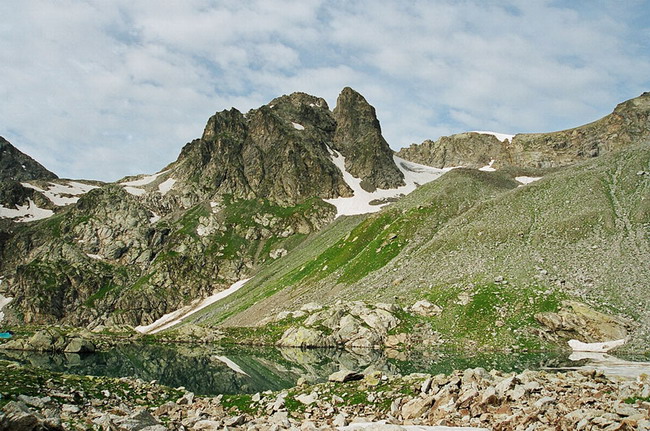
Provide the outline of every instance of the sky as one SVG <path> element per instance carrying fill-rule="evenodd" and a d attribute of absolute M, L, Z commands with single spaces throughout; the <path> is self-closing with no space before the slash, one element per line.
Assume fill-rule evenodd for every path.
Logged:
<path fill-rule="evenodd" d="M 0 135 L 60 176 L 111 181 L 133 174 L 156 172 L 175 160 L 184 144 L 200 136 L 210 115 L 233 106 L 243 112 L 260 106 L 281 95 L 300 90 L 326 99 L 332 110 L 341 89 L 348 85 L 361 93 L 376 108 L 384 136 L 393 149 L 455 133 L 474 130 L 489 130 L 502 133 L 547 132 L 578 126 L 609 114 L 617 104 L 650 90 L 650 4 L 649 0 L 603 1 L 498 0 L 410 1 L 374 0 L 222 0 L 75 0 L 0 1 Z"/>

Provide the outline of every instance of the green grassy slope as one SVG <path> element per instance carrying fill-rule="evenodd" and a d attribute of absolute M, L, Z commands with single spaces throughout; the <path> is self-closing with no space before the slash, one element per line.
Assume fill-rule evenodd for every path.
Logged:
<path fill-rule="evenodd" d="M 388 209 L 373 215 L 341 218 L 314 238 L 261 272 L 246 287 L 195 319 L 213 324 L 225 321 L 225 325 L 247 326 L 257 324 L 260 319 L 274 312 L 292 308 L 313 300 L 320 302 L 335 302 L 341 290 L 335 286 L 350 286 L 387 264 L 412 243 L 422 243 L 449 220 L 472 207 L 477 201 L 516 187 L 517 183 L 505 175 L 461 169 L 446 174 L 442 179 L 430 185 L 419 189 Z M 238 314 L 245 309 L 249 309 L 246 313 Z"/>

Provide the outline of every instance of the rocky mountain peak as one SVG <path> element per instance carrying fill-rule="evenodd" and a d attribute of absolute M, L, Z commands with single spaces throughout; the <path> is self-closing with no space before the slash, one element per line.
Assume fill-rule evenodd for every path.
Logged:
<path fill-rule="evenodd" d="M 278 97 L 267 104 L 243 114 L 235 109 L 218 112 L 209 119 L 202 137 L 185 146 L 177 162 L 172 165 L 175 179 L 185 183 L 187 187 L 175 186 L 176 190 L 197 197 L 190 199 L 193 203 L 220 195 L 229 194 L 239 198 L 265 198 L 283 205 L 294 205 L 312 197 L 331 198 L 351 196 L 352 191 L 346 183 L 341 172 L 333 163 L 330 149 L 338 150 L 346 159 L 346 168 L 354 177 L 361 178 L 364 189 L 371 191 L 377 188 L 394 188 L 404 184 L 402 173 L 394 163 L 392 151 L 382 136 L 375 110 L 360 94 L 350 88 L 345 88 L 340 95 L 336 108 L 333 113 L 324 99 L 300 92 Z"/>
<path fill-rule="evenodd" d="M 24 181 L 38 179 L 54 179 L 59 178 L 55 174 L 48 170 L 29 156 L 23 153 L 2 137 L 0 135 L 0 181 L 8 180 L 17 181 Z"/>
<path fill-rule="evenodd" d="M 347 170 L 353 175 L 363 180 L 361 184 L 366 191 L 373 191 L 378 188 L 394 188 L 404 184 L 403 175 L 396 166 L 393 159 L 393 153 L 381 133 L 381 128 L 374 109 L 361 94 L 346 86 L 342 91 L 337 100 L 337 105 L 333 112 L 337 125 L 333 141 L 333 147 L 346 157 L 345 165 Z"/>
<path fill-rule="evenodd" d="M 351 191 L 344 181 L 341 173 L 331 161 L 327 146 L 332 139 L 336 124 L 324 100 L 304 93 L 295 93 L 275 99 L 268 104 L 243 114 L 235 109 L 218 112 L 209 119 L 202 137 L 185 146 L 178 160 L 169 168 L 174 170 L 175 177 L 185 183 L 186 194 L 198 195 L 198 201 L 219 195 L 230 194 L 237 198 L 264 198 L 283 205 L 293 205 L 313 197 L 332 198 L 351 195 Z"/>

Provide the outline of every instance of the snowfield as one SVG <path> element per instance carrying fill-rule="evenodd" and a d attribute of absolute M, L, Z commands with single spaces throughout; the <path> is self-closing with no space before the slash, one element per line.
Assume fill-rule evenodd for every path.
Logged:
<path fill-rule="evenodd" d="M 328 147 L 332 160 L 342 173 L 345 181 L 355 194 L 351 197 L 343 197 L 323 200 L 337 207 L 337 217 L 344 215 L 353 215 L 370 213 L 378 211 L 390 202 L 384 202 L 376 204 L 370 202 L 375 201 L 382 201 L 399 197 L 410 193 L 420 186 L 436 179 L 453 168 L 438 169 L 404 160 L 396 156 L 392 156 L 395 163 L 404 176 L 405 185 L 394 189 L 378 189 L 373 192 L 367 192 L 360 185 L 362 180 L 353 176 L 345 167 L 345 157 L 338 152 Z"/>
<path fill-rule="evenodd" d="M 138 187 L 143 186 L 150 184 L 156 180 L 160 176 L 164 174 L 169 171 L 163 171 L 158 173 L 150 175 L 144 175 L 141 179 L 124 182 L 120 183 L 121 185 L 126 186 Z"/>
<path fill-rule="evenodd" d="M 49 183 L 46 189 L 41 188 L 27 182 L 20 183 L 25 187 L 30 188 L 42 193 L 47 198 L 55 205 L 60 206 L 64 206 L 75 203 L 79 200 L 79 196 L 84 194 L 93 189 L 98 188 L 98 186 L 72 181 L 70 181 L 65 184 L 50 182 Z"/>
<path fill-rule="evenodd" d="M 176 182 L 176 180 L 172 178 L 170 178 L 159 184 L 158 189 L 161 194 L 164 195 L 171 190 Z"/>
<path fill-rule="evenodd" d="M 15 221 L 24 222 L 44 219 L 50 217 L 55 214 L 52 210 L 44 209 L 39 207 L 30 199 L 28 199 L 28 205 L 19 205 L 14 209 L 5 207 L 0 204 L 0 218 L 6 218 L 15 219 Z"/>
<path fill-rule="evenodd" d="M 158 332 L 172 327 L 191 315 L 224 298 L 234 293 L 245 285 L 251 278 L 238 281 L 226 289 L 208 297 L 196 304 L 192 304 L 181 308 L 173 312 L 164 315 L 150 325 L 142 325 L 135 328 L 136 331 L 145 334 L 154 334 Z"/>
<path fill-rule="evenodd" d="M 146 175 L 139 179 L 118 183 L 130 194 L 136 196 L 143 196 L 147 191 L 139 187 L 146 186 L 154 182 L 159 177 L 170 171 L 166 170 L 155 174 L 150 175 Z M 176 179 L 169 178 L 158 185 L 159 192 L 163 195 L 170 191 L 176 182 Z"/>

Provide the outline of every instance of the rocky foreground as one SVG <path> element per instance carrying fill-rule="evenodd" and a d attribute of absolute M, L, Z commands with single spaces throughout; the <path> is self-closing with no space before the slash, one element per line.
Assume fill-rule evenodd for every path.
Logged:
<path fill-rule="evenodd" d="M 650 378 L 644 374 L 635 380 L 615 381 L 596 371 L 577 371 L 561 372 L 525 371 L 519 374 L 505 374 L 478 368 L 437 376 L 414 374 L 406 376 L 388 376 L 378 372 L 357 373 L 344 371 L 333 374 L 326 383 L 307 385 L 301 382 L 294 388 L 280 392 L 199 397 L 181 388 L 173 389 L 136 380 L 61 375 L 8 362 L 1 362 L 0 430 L 78 430 L 87 429 L 137 431 L 238 429 L 243 430 L 298 430 L 355 429 L 354 423 L 375 423 L 370 429 L 423 429 L 428 426 L 474 427 L 480 429 L 507 430 L 650 430 Z"/>

